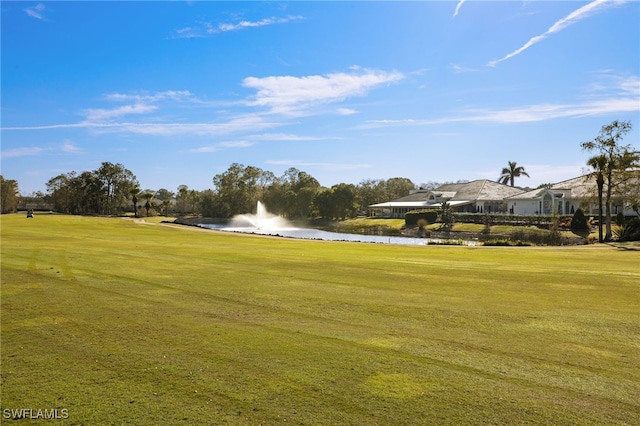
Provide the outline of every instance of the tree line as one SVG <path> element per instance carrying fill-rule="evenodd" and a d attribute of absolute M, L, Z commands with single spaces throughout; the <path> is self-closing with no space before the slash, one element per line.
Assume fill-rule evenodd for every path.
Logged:
<path fill-rule="evenodd" d="M 257 167 L 234 163 L 224 172 L 213 177 L 213 188 L 199 191 L 180 185 L 175 192 L 162 188 L 157 190 L 141 189 L 135 174 L 123 165 L 103 162 L 99 168 L 92 171 L 63 173 L 50 179 L 46 184 L 46 193 L 37 193 L 24 197 L 19 196 L 17 181 L 2 181 L 3 212 L 15 211 L 19 205 L 45 205 L 53 211 L 69 214 L 96 215 L 116 215 L 133 212 L 135 216 L 164 215 L 201 215 L 209 217 L 228 218 L 235 215 L 254 211 L 258 201 L 262 201 L 272 213 L 291 219 L 309 218 L 344 219 L 365 211 L 368 205 L 402 197 L 417 186 L 408 178 L 368 179 L 358 184 L 339 183 L 329 188 L 321 186 L 317 179 L 305 172 L 291 167 L 280 176 Z M 440 183 L 432 182 L 426 185 L 437 187 Z"/>

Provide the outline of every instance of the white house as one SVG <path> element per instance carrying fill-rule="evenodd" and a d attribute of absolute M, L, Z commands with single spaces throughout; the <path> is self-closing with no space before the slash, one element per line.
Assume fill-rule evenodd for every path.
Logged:
<path fill-rule="evenodd" d="M 405 214 L 411 210 L 437 208 L 441 207 L 443 202 L 447 202 L 454 211 L 472 213 L 491 213 L 506 212 L 507 206 L 504 201 L 508 197 L 523 193 L 523 189 L 505 185 L 489 180 L 484 179 L 465 183 L 446 184 L 432 190 L 414 190 L 407 196 L 391 201 L 368 206 L 369 216 L 399 218 L 403 218 Z"/>
<path fill-rule="evenodd" d="M 509 212 L 516 215 L 571 215 L 580 207 L 587 214 L 598 214 L 597 185 L 595 177 L 591 175 L 586 175 L 550 185 L 543 188 L 539 188 L 511 196 L 506 199 Z M 636 214 L 628 205 L 626 209 L 622 199 L 618 198 L 613 200 L 612 209 L 612 215 L 621 212 L 628 216 Z"/>

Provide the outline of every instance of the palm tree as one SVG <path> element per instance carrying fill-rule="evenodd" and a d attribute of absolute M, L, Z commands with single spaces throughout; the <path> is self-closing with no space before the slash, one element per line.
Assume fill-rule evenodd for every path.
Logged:
<path fill-rule="evenodd" d="M 516 177 L 520 177 L 522 175 L 530 177 L 528 173 L 525 170 L 523 166 L 517 166 L 517 162 L 508 161 L 509 166 L 502 169 L 500 178 L 499 178 L 498 182 L 504 184 L 509 183 L 513 188 L 514 182 Z"/>
<path fill-rule="evenodd" d="M 137 208 L 137 204 L 138 200 L 137 196 L 139 195 L 140 190 L 138 187 L 134 187 L 130 189 L 130 194 L 132 199 L 134 211 L 134 217 L 138 218 Z"/>
<path fill-rule="evenodd" d="M 153 205 L 151 202 L 155 195 L 151 192 L 146 192 L 142 194 L 142 195 L 146 202 L 144 205 L 144 207 L 146 211 L 146 216 L 148 217 L 149 216 L 149 212 Z"/>

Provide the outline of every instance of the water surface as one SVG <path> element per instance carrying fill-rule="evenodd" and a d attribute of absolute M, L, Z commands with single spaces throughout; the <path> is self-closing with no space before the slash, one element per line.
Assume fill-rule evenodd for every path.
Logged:
<path fill-rule="evenodd" d="M 406 245 L 418 245 L 441 244 L 447 240 L 437 239 L 394 236 L 380 236 L 332 232 L 315 229 L 307 228 L 285 227 L 265 229 L 253 227 L 232 226 L 216 224 L 199 224 L 204 228 L 218 230 L 228 232 L 235 232 L 262 235 L 278 236 L 292 238 L 331 241 L 342 241 L 372 243 Z M 463 241 L 462 245 L 478 245 L 473 241 Z"/>

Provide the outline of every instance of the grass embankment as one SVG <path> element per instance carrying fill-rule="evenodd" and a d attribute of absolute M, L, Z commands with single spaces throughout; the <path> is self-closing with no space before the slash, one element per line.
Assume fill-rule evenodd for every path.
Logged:
<path fill-rule="evenodd" d="M 62 424 L 315 424 L 634 424 L 640 417 L 640 317 L 638 252 L 599 245 L 562 248 L 419 247 L 307 241 L 229 234 L 172 225 L 146 225 L 125 219 L 11 215 L 2 217 L 1 363 L 1 409 L 67 409 L 69 417 Z"/>
<path fill-rule="evenodd" d="M 334 224 L 333 229 L 339 232 L 349 233 L 370 234 L 401 235 L 400 234 L 405 224 L 405 219 L 388 219 L 366 218 L 354 218 L 338 222 Z"/>
<path fill-rule="evenodd" d="M 533 226 L 493 225 L 488 228 L 489 232 L 485 235 L 486 229 L 484 224 L 464 223 L 454 223 L 448 238 L 456 241 L 458 234 L 465 238 L 476 238 L 483 236 L 483 241 L 494 242 L 505 242 L 510 241 L 514 244 L 522 239 L 522 242 L 535 244 L 548 239 L 551 231 Z M 405 219 L 394 219 L 366 218 L 362 217 L 339 222 L 333 227 L 340 232 L 349 232 L 367 234 L 400 235 L 405 225 Z M 597 232 L 579 234 L 568 230 L 561 230 L 559 234 L 565 244 L 583 244 L 589 241 L 597 241 Z M 437 232 L 441 230 L 442 223 L 433 223 L 424 227 L 429 232 Z"/>

